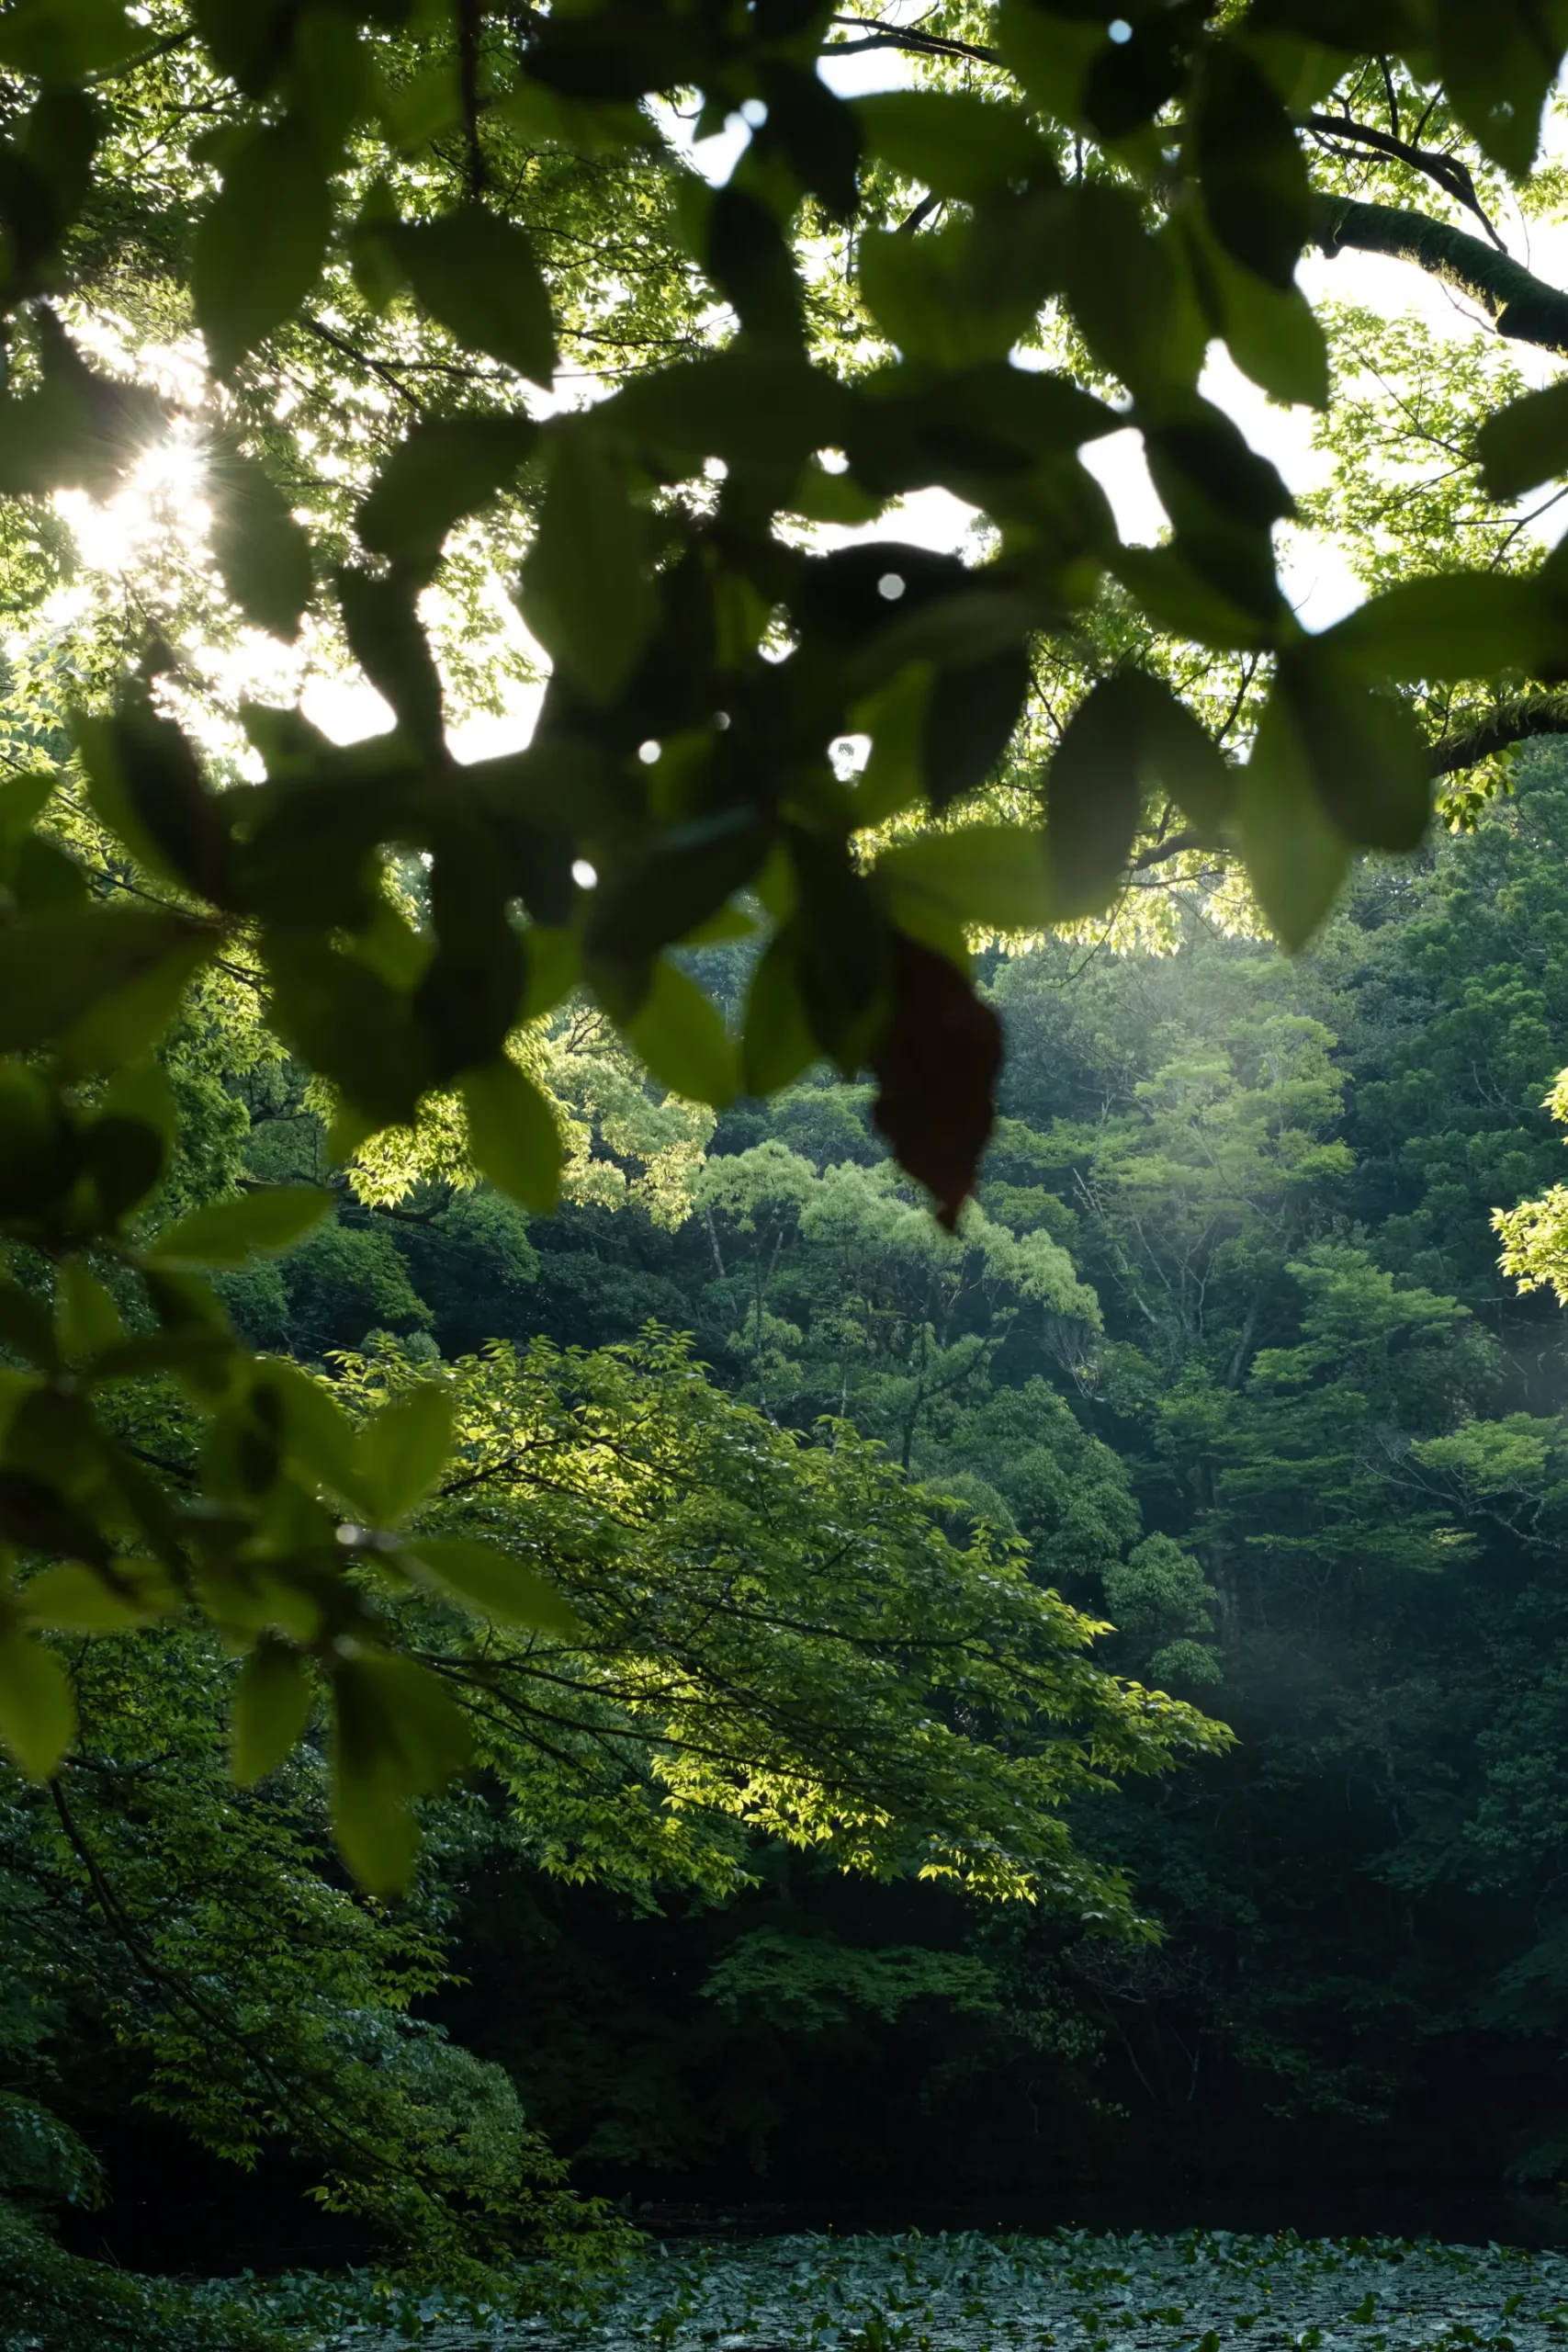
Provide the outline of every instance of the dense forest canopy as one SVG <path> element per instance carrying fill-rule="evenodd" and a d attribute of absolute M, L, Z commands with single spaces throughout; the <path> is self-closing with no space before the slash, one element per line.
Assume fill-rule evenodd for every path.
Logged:
<path fill-rule="evenodd" d="M 736 2175 L 1080 2179 L 1122 2165 L 1314 2163 L 1353 2127 L 1378 2160 L 1557 2177 L 1568 2143 L 1536 2050 L 1561 2029 L 1562 1352 L 1568 1215 L 1550 1106 L 1563 1051 L 1564 596 L 1554 516 L 1568 451 L 1568 298 L 1528 264 L 1560 211 L 1558 6 L 1451 0 L 954 0 L 832 10 L 807 1 L 17 0 L 0 12 L 0 506 L 7 628 L 0 706 L 0 1739 L 5 1747 L 0 2249 L 18 2324 L 67 2343 L 203 2325 L 52 2246 L 39 2214 L 94 2203 L 155 2143 L 264 2167 L 428 2274 L 492 2278 L 521 2249 L 605 2257 L 619 2225 L 586 2191 Z M 1239 383 L 1315 420 L 1314 480 L 1298 490 L 1246 438 Z M 1309 629 L 1280 583 L 1332 547 L 1359 601 Z M 1119 523 L 1132 438 L 1164 519 L 1156 544 Z M 942 548 L 917 519 L 933 492 L 968 526 Z M 1445 289 L 1451 326 L 1404 307 L 1401 278 Z"/>

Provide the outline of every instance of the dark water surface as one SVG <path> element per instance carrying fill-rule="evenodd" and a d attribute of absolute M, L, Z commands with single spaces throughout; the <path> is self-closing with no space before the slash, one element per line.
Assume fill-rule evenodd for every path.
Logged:
<path fill-rule="evenodd" d="M 1303 2184 L 1150 2184 L 964 2200 L 906 2196 L 860 2201 L 759 2200 L 630 2203 L 624 2209 L 636 2224 L 661 2237 L 746 2237 L 817 2231 L 882 2233 L 974 2231 L 1045 2234 L 1060 2227 L 1169 2234 L 1197 2228 L 1265 2236 L 1292 2231 L 1303 2237 L 1407 2236 L 1472 2245 L 1503 2244 L 1533 2250 L 1568 2250 L 1568 2201 L 1552 2194 L 1512 2191 L 1496 2184 L 1372 2179 Z"/>

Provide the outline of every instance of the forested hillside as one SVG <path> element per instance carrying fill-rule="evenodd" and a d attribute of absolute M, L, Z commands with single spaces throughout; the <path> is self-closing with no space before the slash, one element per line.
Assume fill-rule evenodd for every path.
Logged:
<path fill-rule="evenodd" d="M 0 2352 L 235 2352 L 462 2329 L 894 2352 L 962 2322 L 976 2347 L 1068 2309 L 1088 2346 L 1230 2352 L 1283 2242 L 1240 2256 L 1228 2301 L 1166 2275 L 1226 2267 L 1199 2231 L 1103 2265 L 1084 2245 L 897 2247 L 687 2267 L 628 2249 L 651 2199 L 1059 2216 L 1098 2186 L 1157 2204 L 1273 2185 L 1285 2221 L 1327 2181 L 1568 2185 L 1568 1657 L 1557 1593 L 1568 1536 L 1568 422 L 1562 0 L 0 0 Z M 1415 2267 L 1393 2338 L 1539 2352 L 1568 2325 L 1554 2268 L 1445 2256 Z M 1340 2352 L 1404 2288 L 1400 2247 L 1282 2260 L 1269 2352 Z M 295 2255 L 311 2275 L 273 2290 L 192 2281 Z"/>
<path fill-rule="evenodd" d="M 1075 1848 L 1124 1882 L 1159 1940 L 1105 1939 L 1078 1907 L 982 1902 L 834 1838 L 831 1801 L 749 1789 L 740 1841 L 713 1846 L 724 1769 L 682 1765 L 708 1829 L 675 1849 L 612 1770 L 540 1796 L 558 1706 L 524 1715 L 531 1761 L 502 1765 L 512 1794 L 442 1811 L 433 1897 L 458 1981 L 418 2006 L 515 2084 L 529 2119 L 585 2186 L 637 2197 L 952 2195 L 1100 2183 L 1368 2177 L 1555 2180 L 1568 2157 L 1554 2064 L 1568 2002 L 1562 1827 L 1568 1766 L 1568 1430 L 1562 1311 L 1501 1275 L 1490 1213 L 1556 1181 L 1563 1139 L 1543 1105 L 1568 1026 L 1568 761 L 1539 750 L 1470 837 L 1443 840 L 1415 867 L 1366 869 L 1314 953 L 1300 962 L 1191 918 L 1178 953 L 1124 956 L 1058 941 L 986 967 L 1009 1039 L 1004 1114 L 960 1238 L 936 1227 L 868 1127 L 866 1091 L 816 1074 L 769 1105 L 738 1105 L 661 1194 L 624 1139 L 657 1119 L 659 1090 L 620 1085 L 586 1201 L 534 1223 L 495 1194 L 432 1182 L 384 1211 L 341 1194 L 334 1219 L 274 1263 L 220 1279 L 249 1335 L 365 1385 L 446 1363 L 504 1452 L 537 1549 L 610 1641 L 764 1686 L 738 1737 L 877 1750 L 804 1619 L 856 1634 L 873 1522 L 902 1513 L 897 1605 L 916 1642 L 964 1600 L 922 1585 L 898 1471 L 931 1496 L 942 1578 L 1017 1539 L 1027 1577 L 1112 1627 L 1096 1657 L 1234 1726 L 1236 1745 L 1154 1781 L 1063 1789 Z M 714 1652 L 698 1563 L 758 1508 L 733 1451 L 774 1454 L 795 1433 L 809 1478 L 771 1540 L 761 1650 Z M 323 1134 L 287 1062 L 224 1082 L 230 1147 L 258 1177 L 321 1173 Z M 636 1437 L 657 1478 L 615 1509 L 652 1589 L 636 1599 L 570 1457 L 585 1415 Z M 745 945 L 699 952 L 716 991 L 743 985 Z M 974 1810 L 993 1781 L 971 1763 L 946 1796 Z M 826 1513 L 854 1562 L 812 1544 L 808 1511 Z M 908 1798 L 942 1816 L 940 1783 Z"/>

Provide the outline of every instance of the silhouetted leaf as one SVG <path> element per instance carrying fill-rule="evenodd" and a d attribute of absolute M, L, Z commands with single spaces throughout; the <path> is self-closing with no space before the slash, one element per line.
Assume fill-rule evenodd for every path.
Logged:
<path fill-rule="evenodd" d="M 1560 12 L 1544 12 L 1537 0 L 1497 0 L 1479 10 L 1468 0 L 1431 0 L 1436 65 L 1458 117 L 1485 153 L 1518 179 L 1529 173 L 1539 151 L 1543 107 L 1560 67 L 1564 28 Z"/>
<path fill-rule="evenodd" d="M 856 112 L 829 88 L 814 70 L 780 59 L 767 59 L 759 69 L 760 92 L 767 107 L 766 147 L 781 149 L 802 188 L 819 198 L 826 209 L 840 220 L 849 220 L 856 209 L 862 136 Z"/>
<path fill-rule="evenodd" d="M 1032 667 L 1027 648 L 1019 645 L 975 663 L 939 669 L 933 678 L 926 707 L 922 743 L 922 763 L 931 805 L 939 810 L 985 783 L 1005 753 L 1025 708 L 1032 679 Z"/>
<path fill-rule="evenodd" d="M 288 500 L 260 462 L 232 450 L 209 462 L 209 475 L 213 497 L 212 550 L 224 586 L 247 618 L 258 627 L 288 641 L 295 639 L 310 598 L 312 582 L 310 542 L 305 530 L 294 518 Z"/>
<path fill-rule="evenodd" d="M 1483 421 L 1475 440 L 1485 488 L 1492 497 L 1508 501 L 1545 481 L 1568 472 L 1568 381 L 1524 395 Z"/>
<path fill-rule="evenodd" d="M 193 258 L 193 287 L 197 318 L 215 373 L 226 379 L 250 351 L 297 311 L 320 277 L 332 225 L 333 199 L 322 156 L 311 134 L 292 117 L 260 128 L 224 158 L 222 187 L 197 224 Z"/>
<path fill-rule="evenodd" d="M 191 956 L 208 952 L 216 942 L 186 918 L 121 904 L 96 905 L 78 914 L 38 918 L 0 931 L 0 1053 L 49 1043 L 112 992 L 128 988 L 166 962 L 178 961 L 186 972 Z"/>
<path fill-rule="evenodd" d="M 118 64 L 148 45 L 148 30 L 130 20 L 121 0 L 15 0 L 0 18 L 0 66 L 44 80 L 70 83 Z"/>
<path fill-rule="evenodd" d="M 417 1838 L 405 1808 L 412 1798 L 438 1790 L 468 1763 L 473 1744 L 461 1711 L 435 1674 L 406 1658 L 367 1653 L 339 1662 L 333 1672 L 334 1720 L 331 1748 L 333 1823 L 343 1851 L 356 1877 L 369 1892 L 385 1894 L 402 1890 L 412 1866 Z"/>
<path fill-rule="evenodd" d="M 432 1575 L 438 1583 L 487 1618 L 566 1636 L 581 1632 L 580 1622 L 560 1593 L 533 1568 L 499 1547 L 468 1537 L 419 1535 L 407 1545 L 405 1555 Z"/>
<path fill-rule="evenodd" d="M 1049 884 L 1043 840 L 1038 831 L 999 824 L 981 824 L 945 833 L 930 832 L 884 850 L 873 871 L 895 890 L 895 918 L 901 916 L 908 897 L 927 902 L 959 923 L 1003 933 L 1041 931 L 1054 920 L 1057 910 Z"/>
<path fill-rule="evenodd" d="M 314 1696 L 306 1659 L 298 1652 L 275 1640 L 263 1639 L 244 1660 L 236 1680 L 230 1721 L 231 1768 L 234 1778 L 243 1787 L 254 1784 L 287 1760 L 303 1735 Z"/>
<path fill-rule="evenodd" d="M 754 966 L 746 1000 L 741 1048 L 741 1071 L 746 1092 L 768 1096 L 786 1086 L 809 1068 L 818 1053 L 800 991 L 794 930 L 787 925 L 776 933 Z"/>
<path fill-rule="evenodd" d="M 876 154 L 903 176 L 919 182 L 937 194 L 969 203 L 1025 177 L 1054 183 L 1057 175 L 1051 151 L 1029 114 L 1021 107 L 960 90 L 907 89 L 879 92 L 853 102 Z"/>
<path fill-rule="evenodd" d="M 872 1115 L 887 1138 L 901 1167 L 936 1197 L 938 1220 L 951 1232 L 976 1183 L 979 1161 L 994 1123 L 993 1091 L 1002 1060 L 1002 1032 L 997 1013 L 976 998 L 970 983 L 946 958 L 897 932 L 892 938 L 892 1017 L 871 1059 L 880 1087 Z"/>
<path fill-rule="evenodd" d="M 1282 292 L 1289 291 L 1310 223 L 1310 192 L 1305 163 L 1289 117 L 1263 71 L 1238 46 L 1222 39 L 1208 45 L 1193 98 L 1192 134 L 1198 173 L 1209 221 L 1219 243 L 1239 262 Z"/>
<path fill-rule="evenodd" d="M 70 1684 L 59 1659 L 17 1630 L 0 1635 L 0 1739 L 23 1770 L 35 1780 L 45 1781 L 54 1773 L 75 1734 L 76 1713 Z"/>
<path fill-rule="evenodd" d="M 1529 671 L 1568 656 L 1568 627 L 1537 581 L 1496 572 L 1444 573 L 1402 582 L 1371 599 L 1325 634 L 1325 643 L 1352 662 L 1396 681 L 1461 681 L 1515 668 Z"/>
<path fill-rule="evenodd" d="M 525 567 L 521 601 L 525 620 L 547 651 L 595 701 L 609 702 L 620 692 L 649 640 L 658 618 L 658 603 L 646 570 L 641 517 L 632 504 L 626 472 L 612 456 L 580 430 L 565 434 L 557 444 L 538 532 Z"/>
<path fill-rule="evenodd" d="M 1241 771 L 1238 808 L 1241 840 L 1248 876 L 1265 917 L 1282 944 L 1294 952 L 1305 946 L 1325 918 L 1348 868 L 1349 852 L 1345 838 L 1331 821 L 1314 787 L 1307 761 L 1288 710 L 1280 700 L 1272 697 L 1262 715 L 1247 765 Z"/>
<path fill-rule="evenodd" d="M 391 558 L 423 579 L 433 573 L 447 535 L 459 520 L 485 505 L 512 481 L 536 440 L 536 428 L 525 417 L 479 415 L 421 420 L 395 448 L 359 508 L 355 521 L 362 543 L 373 552 Z"/>
<path fill-rule="evenodd" d="M 358 1477 L 378 1521 L 387 1525 L 398 1521 L 436 1485 L 451 1453 L 454 1432 L 453 1403 L 446 1389 L 428 1381 L 391 1396 L 361 1429 L 356 1447 Z"/>
<path fill-rule="evenodd" d="M 521 229 L 471 204 L 430 221 L 400 225 L 389 234 L 396 255 L 422 305 L 462 344 L 492 356 L 537 385 L 549 389 L 557 363 L 555 334 L 549 298 L 529 240 Z"/>
<path fill-rule="evenodd" d="M 662 957 L 654 965 L 650 984 L 636 1014 L 624 1024 L 628 1040 L 658 1081 L 681 1096 L 722 1109 L 729 1105 L 740 1089 L 737 1048 L 728 1035 L 720 1013 L 693 978 Z"/>
<path fill-rule="evenodd" d="M 415 607 L 414 582 L 400 575 L 379 577 L 344 567 L 335 580 L 349 649 L 371 683 L 389 704 L 410 741 L 424 752 L 434 752 L 443 741 L 442 692 L 439 675 Z"/>
<path fill-rule="evenodd" d="M 261 1188 L 194 1209 L 155 1237 L 147 1254 L 157 1262 L 176 1266 L 237 1267 L 257 1253 L 275 1254 L 293 1247 L 331 1212 L 335 1196 L 322 1187 L 292 1184 Z"/>
<path fill-rule="evenodd" d="M 475 1165 L 489 1181 L 535 1214 L 548 1215 L 557 1205 L 565 1152 L 555 1116 L 536 1085 L 511 1059 L 502 1058 L 463 1074 L 461 1088 L 468 1125 L 469 1150 Z"/>

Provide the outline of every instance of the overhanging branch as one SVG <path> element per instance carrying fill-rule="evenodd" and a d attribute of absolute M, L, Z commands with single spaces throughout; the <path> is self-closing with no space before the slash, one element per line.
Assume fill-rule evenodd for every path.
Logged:
<path fill-rule="evenodd" d="M 1360 146 L 1399 160 L 1429 178 L 1480 220 L 1492 243 L 1500 251 L 1506 250 L 1481 204 L 1469 166 L 1461 158 L 1438 150 L 1425 149 L 1397 135 L 1344 116 L 1312 113 L 1306 117 L 1307 128 L 1323 138 Z"/>
<path fill-rule="evenodd" d="M 1517 743 L 1537 737 L 1568 734 L 1568 693 L 1540 693 L 1513 698 L 1501 705 L 1478 724 L 1457 734 L 1442 738 L 1430 748 L 1430 773 L 1437 777 L 1457 773 Z"/>
<path fill-rule="evenodd" d="M 1339 198 L 1319 197 L 1314 199 L 1312 238 L 1329 257 L 1348 248 L 1404 260 L 1470 297 L 1493 321 L 1499 334 L 1568 356 L 1568 295 L 1549 285 L 1516 260 L 1463 231 L 1409 209 Z"/>

